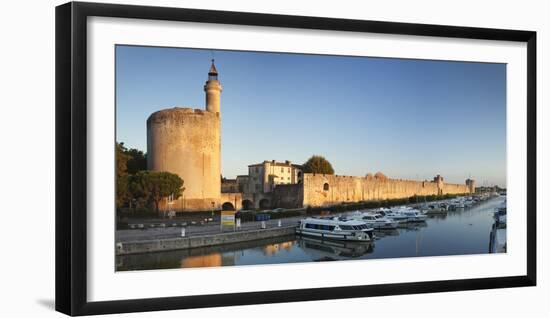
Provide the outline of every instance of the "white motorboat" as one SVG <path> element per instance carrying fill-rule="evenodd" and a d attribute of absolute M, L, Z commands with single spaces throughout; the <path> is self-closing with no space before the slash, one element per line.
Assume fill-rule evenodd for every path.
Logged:
<path fill-rule="evenodd" d="M 368 226 L 365 222 L 341 217 L 317 218 L 310 217 L 300 221 L 300 223 L 296 230 L 297 234 L 328 239 L 351 241 L 370 241 L 374 239 L 374 229 Z"/>
<path fill-rule="evenodd" d="M 391 211 L 399 215 L 401 215 L 406 221 L 407 222 L 425 222 L 428 217 L 427 215 L 422 213 L 418 210 L 410 207 L 400 207 L 393 210 Z"/>
<path fill-rule="evenodd" d="M 365 222 L 369 226 L 375 229 L 393 229 L 397 228 L 398 221 L 393 220 L 386 217 L 378 213 L 360 212 L 359 211 L 351 215 L 351 218 Z"/>
<path fill-rule="evenodd" d="M 408 217 L 404 215 L 400 212 L 391 210 L 392 211 L 387 212 L 386 211 L 384 216 L 389 219 L 399 223 L 405 223 L 408 221 Z"/>

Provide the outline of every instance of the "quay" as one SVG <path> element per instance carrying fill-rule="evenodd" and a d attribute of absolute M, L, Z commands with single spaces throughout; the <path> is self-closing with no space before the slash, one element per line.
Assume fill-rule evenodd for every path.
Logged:
<path fill-rule="evenodd" d="M 263 229 L 244 230 L 233 232 L 228 232 L 204 235 L 199 235 L 187 237 L 170 238 L 147 240 L 118 242 L 116 245 L 116 255 L 125 255 L 177 250 L 220 245 L 267 239 L 282 236 L 294 235 L 296 226 L 293 225 Z"/>

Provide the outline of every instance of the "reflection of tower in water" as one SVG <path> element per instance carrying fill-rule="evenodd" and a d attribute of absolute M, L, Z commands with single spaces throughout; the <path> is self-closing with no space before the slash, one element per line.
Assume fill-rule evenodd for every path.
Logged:
<path fill-rule="evenodd" d="M 285 242 L 273 244 L 268 245 L 263 248 L 263 254 L 268 256 L 272 256 L 283 250 L 290 251 L 293 245 L 294 245 L 294 241 L 287 241 L 289 242 Z"/>
<path fill-rule="evenodd" d="M 223 253 L 218 252 L 205 255 L 188 256 L 181 260 L 181 268 L 200 267 L 209 267 L 230 266 L 235 265 L 235 252 Z"/>
<path fill-rule="evenodd" d="M 198 267 L 209 267 L 222 266 L 222 255 L 219 253 L 212 254 L 205 255 L 189 256 L 181 260 L 181 268 Z"/>

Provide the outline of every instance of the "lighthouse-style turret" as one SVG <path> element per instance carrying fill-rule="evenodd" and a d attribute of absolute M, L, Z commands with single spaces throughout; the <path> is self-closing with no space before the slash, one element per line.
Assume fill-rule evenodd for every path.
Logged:
<path fill-rule="evenodd" d="M 220 98 L 222 87 L 218 79 L 218 73 L 214 63 L 214 59 L 212 59 L 212 63 L 210 69 L 208 73 L 208 80 L 204 86 L 204 90 L 206 94 L 206 111 L 213 112 L 219 114 L 220 110 Z"/>

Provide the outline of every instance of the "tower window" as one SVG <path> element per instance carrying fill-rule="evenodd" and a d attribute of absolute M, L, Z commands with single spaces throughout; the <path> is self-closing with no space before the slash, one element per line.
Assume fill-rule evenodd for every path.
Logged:
<path fill-rule="evenodd" d="M 329 189 L 329 184 L 328 183 L 324 183 L 323 188 L 324 191 L 328 191 Z"/>

